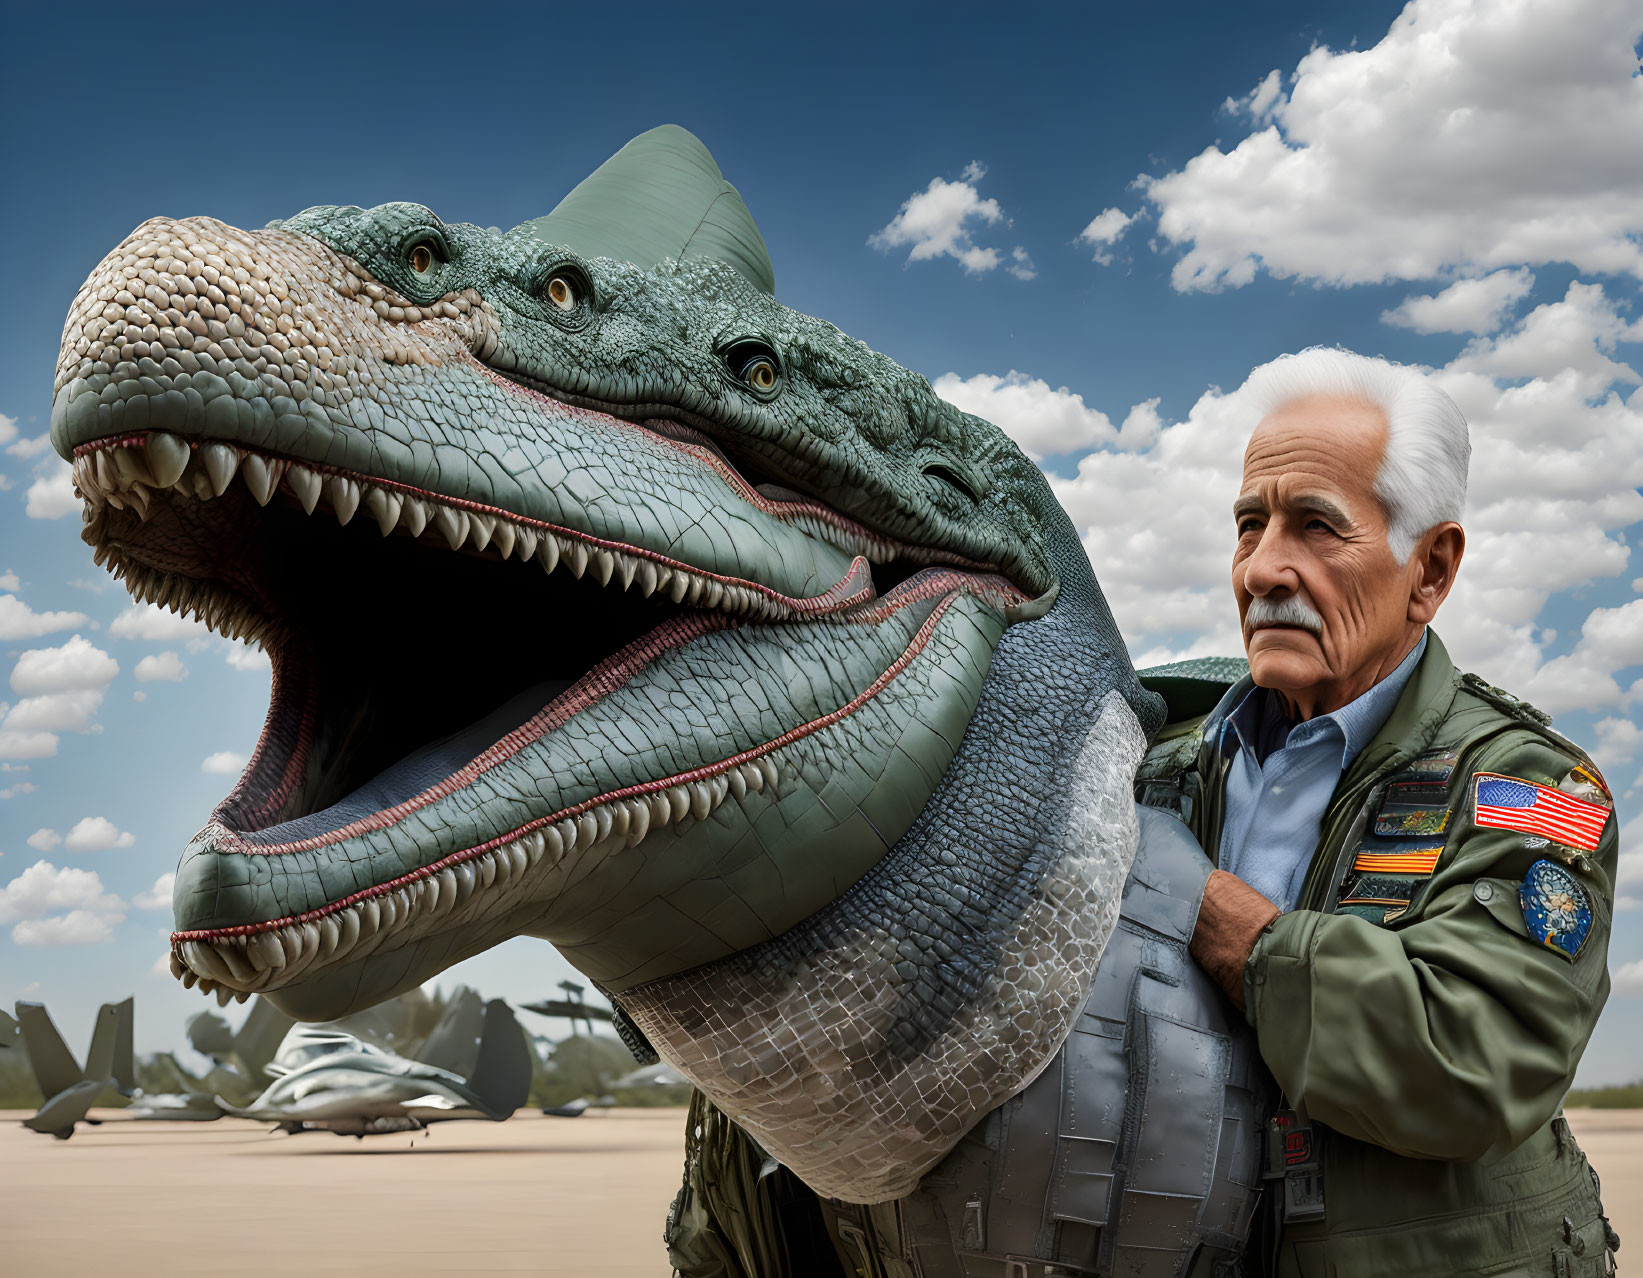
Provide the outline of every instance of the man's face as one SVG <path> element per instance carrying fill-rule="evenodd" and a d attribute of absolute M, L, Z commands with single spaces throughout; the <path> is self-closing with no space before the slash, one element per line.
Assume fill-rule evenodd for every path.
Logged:
<path fill-rule="evenodd" d="M 1411 565 L 1398 566 L 1387 544 L 1386 515 L 1373 489 L 1388 432 L 1384 412 L 1365 401 L 1334 396 L 1309 396 L 1281 406 L 1262 421 L 1247 446 L 1240 496 L 1233 507 L 1239 533 L 1231 574 L 1254 683 L 1280 692 L 1302 719 L 1339 709 L 1389 673 L 1407 652 L 1419 630 L 1408 618 Z M 1288 612 L 1288 622 L 1272 619 Z"/>

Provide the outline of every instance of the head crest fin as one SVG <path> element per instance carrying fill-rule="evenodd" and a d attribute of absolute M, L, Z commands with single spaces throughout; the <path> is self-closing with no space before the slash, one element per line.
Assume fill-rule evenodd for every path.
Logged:
<path fill-rule="evenodd" d="M 714 258 L 731 266 L 759 290 L 774 294 L 774 274 L 765 243 L 737 189 L 726 181 L 705 145 L 693 134 L 678 125 L 664 125 L 635 137 L 579 184 L 547 215 L 528 224 L 540 240 L 565 246 L 585 256 L 614 258 L 649 268 L 665 259 Z"/>

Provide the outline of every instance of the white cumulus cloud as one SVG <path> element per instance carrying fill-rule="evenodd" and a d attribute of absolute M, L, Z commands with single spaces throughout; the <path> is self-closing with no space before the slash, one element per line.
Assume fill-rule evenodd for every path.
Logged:
<path fill-rule="evenodd" d="M 132 905 L 139 910 L 167 910 L 171 907 L 175 872 L 168 872 L 159 876 L 151 888 L 135 895 L 132 899 Z"/>
<path fill-rule="evenodd" d="M 1036 275 L 1025 249 L 1019 246 L 1007 254 L 996 248 L 976 245 L 972 233 L 981 228 L 1009 222 L 996 199 L 980 197 L 977 185 L 987 170 L 978 162 L 970 163 L 957 182 L 934 177 L 925 190 L 910 196 L 890 223 L 869 237 L 868 244 L 885 252 L 907 246 L 909 262 L 951 256 L 970 274 L 984 274 L 1009 261 L 1011 273 L 1027 280 Z"/>
<path fill-rule="evenodd" d="M 81 818 L 67 833 L 62 844 L 63 850 L 69 852 L 93 852 L 133 846 L 136 838 L 132 833 L 120 830 L 112 822 L 101 816 Z"/>
<path fill-rule="evenodd" d="M 27 842 L 31 847 L 41 851 L 49 851 L 59 845 L 62 841 L 62 837 L 56 830 L 48 828 L 40 828 L 28 837 Z"/>
<path fill-rule="evenodd" d="M 188 672 L 186 667 L 176 652 L 168 650 L 160 653 L 144 657 L 137 664 L 134 670 L 134 677 L 139 682 L 178 682 L 185 678 Z"/>
<path fill-rule="evenodd" d="M 1339 285 L 1479 273 L 1501 267 L 1563 262 L 1587 272 L 1643 274 L 1643 84 L 1634 51 L 1643 28 L 1643 10 L 1632 0 L 1521 0 L 1510 5 L 1473 0 L 1412 0 L 1377 44 L 1362 50 L 1316 47 L 1297 63 L 1288 91 L 1271 75 L 1246 99 L 1257 129 L 1227 151 L 1213 144 L 1173 173 L 1140 179 L 1163 241 L 1184 250 L 1171 276 L 1182 291 L 1247 285 L 1259 271 Z"/>
<path fill-rule="evenodd" d="M 0 759 L 49 758 L 57 753 L 60 732 L 93 732 L 101 730 L 95 719 L 109 683 L 119 671 L 118 662 L 77 634 L 60 647 L 26 650 L 19 656 L 11 675 L 11 686 L 22 698 L 8 709 L 0 723 Z"/>
<path fill-rule="evenodd" d="M 200 770 L 204 773 L 213 774 L 236 775 L 243 771 L 248 761 L 245 755 L 232 751 L 219 751 L 207 756 L 201 763 Z"/>
<path fill-rule="evenodd" d="M 15 592 L 21 589 L 21 581 L 15 571 L 8 569 L 0 574 L 0 591 Z"/>
<path fill-rule="evenodd" d="M 1093 257 L 1096 262 L 1104 265 L 1113 262 L 1112 248 L 1136 219 L 1117 207 L 1109 207 L 1094 217 L 1085 227 L 1078 238 L 1094 250 Z"/>
<path fill-rule="evenodd" d="M 8 593 L 0 595 L 0 640 L 31 639 L 59 631 L 87 626 L 90 619 L 86 614 L 72 611 L 51 611 L 36 613 L 20 598 Z M 15 574 L 7 573 L 0 580 L 0 586 L 14 591 L 18 584 Z"/>
<path fill-rule="evenodd" d="M 37 475 L 25 495 L 25 512 L 29 518 L 44 520 L 58 519 L 81 511 L 81 502 L 75 493 L 69 464 L 54 456 L 38 469 Z"/>
<path fill-rule="evenodd" d="M 209 631 L 203 622 L 175 614 L 152 603 L 130 605 L 117 615 L 109 627 L 108 634 L 114 638 L 160 641 L 209 637 Z"/>
<path fill-rule="evenodd" d="M 14 924 L 11 935 L 14 942 L 21 945 L 51 945 L 92 943 L 110 940 L 115 926 L 125 918 L 125 904 L 119 897 L 105 890 L 96 872 L 57 866 L 43 859 L 34 863 L 0 890 L 0 924 Z"/>
<path fill-rule="evenodd" d="M 1518 302 L 1528 295 L 1534 284 L 1534 276 L 1526 268 L 1495 271 L 1482 277 L 1459 280 L 1435 295 L 1415 295 L 1407 297 L 1398 307 L 1383 312 L 1381 320 L 1394 326 L 1410 328 L 1420 333 L 1493 333 L 1506 322 Z"/>

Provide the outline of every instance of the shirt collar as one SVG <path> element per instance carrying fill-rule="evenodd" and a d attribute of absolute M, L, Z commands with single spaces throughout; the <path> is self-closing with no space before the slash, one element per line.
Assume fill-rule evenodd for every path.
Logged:
<path fill-rule="evenodd" d="M 1305 745 L 1337 734 L 1341 742 L 1342 770 L 1347 769 L 1387 721 L 1427 647 L 1427 633 L 1424 629 L 1418 643 L 1391 673 L 1344 707 L 1297 725 L 1285 718 L 1278 698 L 1259 686 L 1250 688 L 1224 718 L 1242 747 L 1250 750 L 1257 761 L 1263 764 L 1270 753 L 1289 744 Z"/>

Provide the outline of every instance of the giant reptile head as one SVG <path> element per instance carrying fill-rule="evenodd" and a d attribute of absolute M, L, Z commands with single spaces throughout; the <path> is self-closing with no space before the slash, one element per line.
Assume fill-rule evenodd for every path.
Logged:
<path fill-rule="evenodd" d="M 420 204 L 316 208 L 252 233 L 205 218 L 146 221 L 92 272 L 67 317 L 51 429 L 85 502 L 83 537 L 133 594 L 263 645 L 273 661 L 272 705 L 252 762 L 183 854 L 176 879 L 172 970 L 218 995 L 260 993 L 301 1019 L 332 1018 L 414 987 L 449 965 L 520 933 L 549 939 L 632 1017 L 660 1050 L 820 1189 L 865 1201 L 899 1192 L 1055 1051 L 1100 955 L 1134 837 L 1125 796 L 1154 705 L 1136 683 L 1076 538 L 1036 469 L 998 429 L 943 402 L 921 378 L 822 322 L 776 303 L 757 230 L 696 139 L 670 128 L 637 139 L 569 199 L 582 213 L 502 231 L 443 222 Z M 652 227 L 684 226 L 674 240 L 607 242 L 636 206 L 636 173 Z M 604 223 L 589 192 L 615 189 L 623 202 Z"/>

